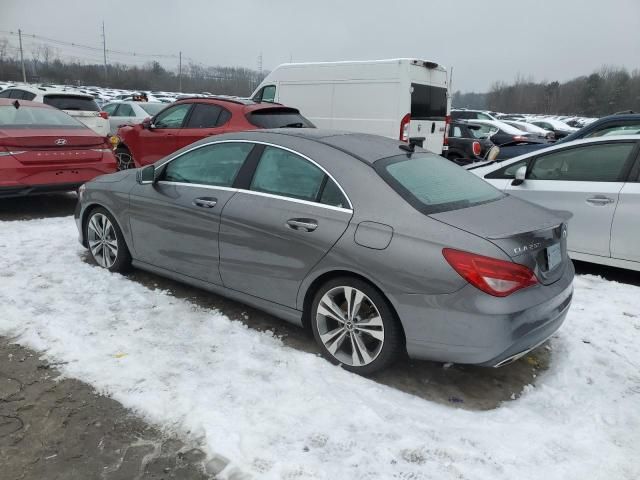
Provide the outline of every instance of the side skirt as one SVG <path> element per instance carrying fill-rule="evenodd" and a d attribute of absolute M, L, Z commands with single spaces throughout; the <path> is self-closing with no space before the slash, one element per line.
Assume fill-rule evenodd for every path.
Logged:
<path fill-rule="evenodd" d="M 287 321 L 301 327 L 303 326 L 302 319 L 302 312 L 298 310 L 278 304 L 253 296 L 242 293 L 225 287 L 200 280 L 133 259 L 131 264 L 137 268 L 168 278 L 214 293 L 248 305 Z"/>

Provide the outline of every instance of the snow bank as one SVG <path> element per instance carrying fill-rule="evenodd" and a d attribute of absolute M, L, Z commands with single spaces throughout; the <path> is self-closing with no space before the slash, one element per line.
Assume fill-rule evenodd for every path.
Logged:
<path fill-rule="evenodd" d="M 553 340 L 552 367 L 518 399 L 490 412 L 472 412 L 435 404 L 348 373 L 315 356 L 286 347 L 277 338 L 234 322 L 215 310 L 207 310 L 84 263 L 73 220 L 66 218 L 0 223 L 0 333 L 45 353 L 47 359 L 68 362 L 61 367 L 64 375 L 81 379 L 158 425 L 203 440 L 211 454 L 223 454 L 236 466 L 258 478 L 275 479 L 564 479 L 640 479 L 640 288 L 588 276 L 577 278 L 574 304 L 565 324 Z"/>

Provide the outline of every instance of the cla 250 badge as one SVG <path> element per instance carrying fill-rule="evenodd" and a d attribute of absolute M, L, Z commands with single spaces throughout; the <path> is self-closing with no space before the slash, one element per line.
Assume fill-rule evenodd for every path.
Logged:
<path fill-rule="evenodd" d="M 537 242 L 529 244 L 514 248 L 514 253 L 516 254 L 520 254 L 524 253 L 528 251 L 535 250 L 541 247 L 543 243 Z"/>

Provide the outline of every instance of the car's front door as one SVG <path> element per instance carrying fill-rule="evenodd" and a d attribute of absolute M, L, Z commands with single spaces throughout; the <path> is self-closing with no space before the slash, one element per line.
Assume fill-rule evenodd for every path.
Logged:
<path fill-rule="evenodd" d="M 622 186 L 630 167 L 631 155 L 636 146 L 634 142 L 599 143 L 568 148 L 540 155 L 529 163 L 526 180 L 520 185 L 508 184 L 506 192 L 551 209 L 571 211 L 574 215 L 569 224 L 568 247 L 570 251 L 606 257 L 610 257 L 610 238 L 613 219 Z"/>
<path fill-rule="evenodd" d="M 244 142 L 226 142 L 197 147 L 178 156 L 159 169 L 157 181 L 152 184 L 136 185 L 130 195 L 130 226 L 133 238 L 134 259 L 194 278 L 217 284 L 221 283 L 218 268 L 218 237 L 221 212 L 236 190 L 232 187 L 238 172 L 253 148 L 253 144 Z"/>
<path fill-rule="evenodd" d="M 629 179 L 624 185 L 620 192 L 619 201 L 614 217 L 611 234 L 611 257 L 618 259 L 640 262 L 640 250 L 636 242 L 640 237 L 640 159 L 638 157 L 636 167 Z"/>
<path fill-rule="evenodd" d="M 226 126 L 231 117 L 231 113 L 227 110 L 215 104 L 206 104 L 195 104 L 187 119 L 185 124 L 178 134 L 177 145 L 178 149 L 209 136 L 225 133 L 227 130 Z"/>
<path fill-rule="evenodd" d="M 299 286 L 312 268 L 331 248 L 345 231 L 352 215 L 351 206 L 336 183 L 319 167 L 307 159 L 290 151 L 275 147 L 266 146 L 250 182 L 246 186 L 248 190 L 240 190 L 227 204 L 223 212 L 220 233 L 220 271 L 224 286 L 239 291 L 289 307 L 295 308 Z"/>
<path fill-rule="evenodd" d="M 153 120 L 152 127 L 141 129 L 138 141 L 138 148 L 133 152 L 136 162 L 141 165 L 148 165 L 172 153 L 178 149 L 178 135 L 185 119 L 193 104 L 191 103 L 185 103 L 172 106 L 159 113 Z"/>

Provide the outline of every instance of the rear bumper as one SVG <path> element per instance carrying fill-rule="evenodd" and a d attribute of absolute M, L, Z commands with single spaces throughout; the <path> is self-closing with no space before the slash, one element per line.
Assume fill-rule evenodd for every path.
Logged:
<path fill-rule="evenodd" d="M 572 300 L 574 269 L 572 263 L 568 261 L 562 278 L 550 285 L 539 285 L 522 290 L 504 298 L 492 297 L 469 285 L 452 294 L 432 296 L 411 294 L 394 297 L 394 302 L 405 331 L 408 353 L 413 358 L 488 366 L 499 366 L 515 356 L 525 353 L 543 342 L 560 328 L 568 312 Z"/>

